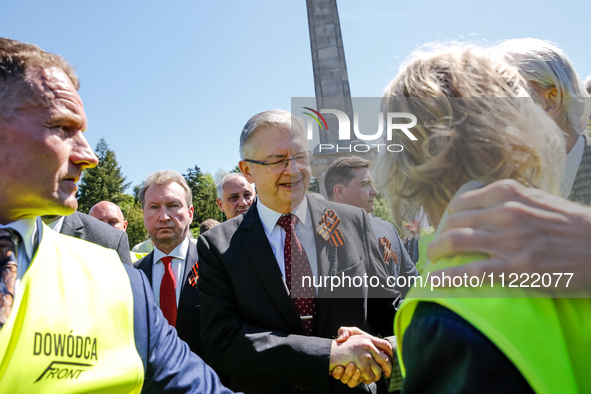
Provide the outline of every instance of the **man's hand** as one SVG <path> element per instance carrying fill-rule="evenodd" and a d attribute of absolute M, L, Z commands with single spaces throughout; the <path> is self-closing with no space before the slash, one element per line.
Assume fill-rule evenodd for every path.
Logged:
<path fill-rule="evenodd" d="M 350 387 L 354 387 L 362 382 L 369 384 L 380 379 L 382 371 L 386 376 L 390 376 L 392 367 L 391 362 L 393 355 L 392 347 L 388 341 L 370 335 L 361 330 L 356 327 L 341 327 L 338 332 L 338 337 L 333 343 L 331 350 L 330 364 L 329 368 L 333 377 L 348 385 Z"/>
<path fill-rule="evenodd" d="M 591 253 L 591 208 L 575 203 L 540 190 L 525 187 L 514 180 L 501 180 L 482 188 L 466 193 L 452 200 L 448 208 L 450 214 L 444 226 L 441 236 L 434 240 L 429 247 L 429 258 L 432 262 L 463 252 L 481 252 L 491 255 L 490 259 L 444 270 L 445 274 L 450 276 L 467 274 L 481 276 L 486 272 L 498 279 L 500 273 L 537 273 L 541 275 L 545 273 L 574 273 L 567 289 L 575 289 L 591 286 L 591 265 L 588 260 Z M 565 285 L 567 281 L 560 281 L 558 285 Z"/>

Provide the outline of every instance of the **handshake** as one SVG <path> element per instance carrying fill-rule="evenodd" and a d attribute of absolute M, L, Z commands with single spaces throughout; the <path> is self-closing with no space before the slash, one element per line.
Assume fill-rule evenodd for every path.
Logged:
<path fill-rule="evenodd" d="M 334 378 L 351 387 L 355 387 L 361 382 L 368 384 L 378 381 L 380 379 L 382 372 L 388 377 L 392 374 L 393 361 L 397 363 L 391 343 L 387 340 L 375 337 L 363 331 L 356 327 L 341 327 L 338 331 L 338 338 L 332 342 L 330 356 L 329 373 Z"/>

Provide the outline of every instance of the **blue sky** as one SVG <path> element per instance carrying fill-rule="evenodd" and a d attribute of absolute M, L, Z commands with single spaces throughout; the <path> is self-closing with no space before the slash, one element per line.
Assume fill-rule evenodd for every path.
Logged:
<path fill-rule="evenodd" d="M 81 80 L 81 93 L 89 120 L 88 138 L 93 148 L 102 136 L 116 153 L 124 174 L 133 185 L 139 184 L 148 174 L 159 169 L 172 168 L 182 173 L 196 164 L 205 171 L 231 170 L 238 162 L 238 138 L 242 127 L 251 115 L 272 108 L 290 109 L 291 97 L 313 97 L 314 89 L 305 0 L 193 1 L 115 1 L 56 1 L 9 1 L 3 4 L 0 36 L 33 43 L 50 52 L 61 54 L 76 68 Z M 396 74 L 401 61 L 414 49 L 427 42 L 455 40 L 493 43 L 510 38 L 531 37 L 552 40 L 565 51 L 583 78 L 591 74 L 591 49 L 589 45 L 591 2 L 568 0 L 559 1 L 501 0 L 482 2 L 463 0 L 434 1 L 338 0 L 338 4 L 352 95 L 358 97 L 376 97 Z"/>

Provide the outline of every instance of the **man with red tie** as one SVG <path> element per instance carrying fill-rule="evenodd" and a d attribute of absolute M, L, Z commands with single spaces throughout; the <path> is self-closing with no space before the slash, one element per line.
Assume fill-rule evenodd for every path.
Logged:
<path fill-rule="evenodd" d="M 201 354 L 201 344 L 199 330 L 199 294 L 196 286 L 197 272 L 197 252 L 195 243 L 191 242 L 188 237 L 190 233 L 189 227 L 193 219 L 192 193 L 183 176 L 174 170 L 160 170 L 148 176 L 139 194 L 140 201 L 144 214 L 144 224 L 154 244 L 154 250 L 135 264 L 136 268 L 143 270 L 152 286 L 156 303 L 161 309 L 169 324 L 176 327 L 180 338 L 187 342 L 194 353 Z"/>

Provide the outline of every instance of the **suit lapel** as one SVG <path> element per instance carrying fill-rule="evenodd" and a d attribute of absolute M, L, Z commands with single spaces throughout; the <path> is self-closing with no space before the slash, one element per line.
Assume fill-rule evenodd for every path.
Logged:
<path fill-rule="evenodd" d="M 191 240 L 189 245 L 186 258 L 183 277 L 182 290 L 184 290 L 186 286 L 191 286 L 188 282 L 189 277 L 192 267 L 196 264 L 198 260 L 198 256 L 196 246 Z M 182 292 L 181 295 L 182 298 Z"/>
<path fill-rule="evenodd" d="M 142 270 L 146 275 L 150 284 L 151 287 L 152 285 L 153 261 L 154 256 L 154 252 L 152 252 L 147 255 L 141 260 L 140 260 L 136 266 L 136 268 Z"/>
<path fill-rule="evenodd" d="M 185 267 L 182 282 L 180 285 L 182 286 L 179 300 L 178 309 L 177 322 L 176 327 L 178 332 L 181 333 L 188 320 L 189 314 L 199 312 L 194 310 L 195 306 L 199 305 L 198 291 L 196 286 L 191 286 L 188 281 L 191 269 L 196 262 L 197 264 L 197 252 L 196 245 L 191 241 L 189 241 L 189 246 L 185 262 Z"/>
<path fill-rule="evenodd" d="M 253 267 L 254 272 L 256 272 L 260 279 L 262 284 L 282 315 L 292 328 L 293 332 L 303 334 L 303 328 L 299 316 L 289 295 L 288 290 L 271 247 L 269 243 L 259 216 L 255 201 L 249 210 L 245 215 L 242 223 L 237 230 L 237 233 L 249 258 L 244 260 Z"/>
<path fill-rule="evenodd" d="M 314 232 L 314 237 L 317 255 L 318 269 L 318 275 L 323 276 L 328 276 L 336 273 L 336 248 L 332 247 L 329 242 L 325 241 L 318 233 L 316 229 L 320 224 L 322 216 L 327 209 L 327 207 L 317 200 L 309 197 L 308 201 L 310 212 L 312 228 Z"/>
<path fill-rule="evenodd" d="M 78 238 L 82 238 L 84 226 L 78 215 L 79 215 L 77 211 L 72 214 L 64 217 L 64 219 L 60 233 L 67 235 L 73 236 Z"/>
<path fill-rule="evenodd" d="M 324 277 L 336 274 L 336 248 L 332 247 L 329 242 L 325 241 L 317 232 L 316 229 L 319 225 L 323 214 L 327 208 L 322 202 L 312 198 L 308 198 L 308 206 L 310 210 L 310 214 L 314 233 L 314 239 L 316 248 L 318 267 L 318 276 Z M 319 294 L 317 301 L 317 305 L 316 332 L 322 332 L 326 323 L 328 314 L 322 312 L 329 310 L 332 300 L 327 294 Z M 319 293 L 323 291 L 322 288 L 318 288 Z"/>

